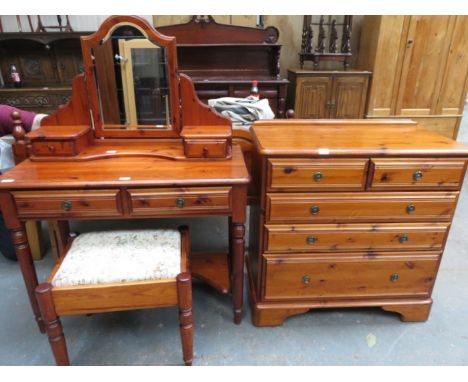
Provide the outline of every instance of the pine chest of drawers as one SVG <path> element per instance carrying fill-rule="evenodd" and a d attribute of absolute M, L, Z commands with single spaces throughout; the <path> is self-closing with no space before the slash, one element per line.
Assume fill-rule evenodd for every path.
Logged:
<path fill-rule="evenodd" d="M 468 162 L 468 147 L 425 129 L 410 121 L 391 122 L 360 120 L 325 121 L 321 120 L 297 120 L 293 121 L 265 121 L 254 123 L 253 133 L 256 149 L 253 179 L 258 182 L 260 204 L 252 206 L 250 228 L 251 241 L 247 264 L 254 324 L 258 326 L 280 325 L 287 317 L 316 308 L 339 307 L 380 307 L 385 310 L 399 313 L 404 321 L 425 321 L 428 317 L 432 303 L 431 295 Z"/>

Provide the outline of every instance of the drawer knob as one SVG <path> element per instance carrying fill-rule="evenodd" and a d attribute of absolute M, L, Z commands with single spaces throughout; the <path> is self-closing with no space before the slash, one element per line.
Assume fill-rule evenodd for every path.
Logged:
<path fill-rule="evenodd" d="M 408 241 L 408 236 L 405 234 L 401 234 L 403 235 L 399 235 L 399 241 L 400 243 L 404 243 Z"/>
<path fill-rule="evenodd" d="M 56 151 L 56 147 L 52 145 L 48 145 L 48 148 L 49 152 L 53 152 L 52 153 Z"/>
<path fill-rule="evenodd" d="M 415 211 L 416 207 L 414 204 L 409 204 L 406 209 L 406 211 L 408 214 L 412 214 Z"/>
<path fill-rule="evenodd" d="M 317 172 L 313 174 L 313 177 L 314 181 L 318 182 L 322 180 L 324 176 L 323 175 L 321 172 Z"/>
<path fill-rule="evenodd" d="M 395 273 L 394 273 L 390 275 L 390 281 L 395 282 L 399 280 L 399 274 Z"/>
<path fill-rule="evenodd" d="M 309 284 L 311 280 L 311 277 L 308 275 L 304 275 L 302 278 L 302 283 L 305 284 Z"/>
<path fill-rule="evenodd" d="M 70 211 L 72 207 L 72 202 L 70 201 L 62 201 L 62 206 L 63 210 L 68 211 Z"/>
<path fill-rule="evenodd" d="M 320 207 L 318 206 L 312 206 L 310 209 L 310 213 L 313 215 L 317 215 L 320 211 Z"/>
<path fill-rule="evenodd" d="M 176 206 L 180 208 L 183 208 L 185 205 L 185 200 L 182 198 L 177 198 L 176 201 Z"/>
<path fill-rule="evenodd" d="M 414 171 L 413 177 L 414 181 L 418 181 L 418 180 L 422 179 L 423 175 L 423 172 L 421 171 L 416 171 L 415 173 Z"/>
<path fill-rule="evenodd" d="M 311 245 L 315 243 L 318 239 L 317 237 L 313 236 L 308 236 L 306 239 L 307 244 Z"/>

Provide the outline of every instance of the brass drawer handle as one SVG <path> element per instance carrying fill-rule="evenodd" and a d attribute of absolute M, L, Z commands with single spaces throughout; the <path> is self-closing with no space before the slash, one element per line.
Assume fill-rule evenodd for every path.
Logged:
<path fill-rule="evenodd" d="M 176 201 L 176 206 L 180 208 L 183 208 L 185 205 L 185 200 L 182 198 L 177 198 Z"/>
<path fill-rule="evenodd" d="M 324 176 L 323 175 L 320 171 L 315 173 L 314 172 L 313 177 L 314 181 L 318 182 L 322 180 Z"/>
<path fill-rule="evenodd" d="M 70 201 L 62 201 L 62 206 L 63 210 L 68 211 L 70 211 L 72 207 L 72 202 Z"/>
<path fill-rule="evenodd" d="M 320 207 L 315 205 L 316 206 L 312 206 L 310 209 L 310 213 L 313 215 L 317 215 L 320 211 Z"/>
<path fill-rule="evenodd" d="M 409 204 L 406 208 L 406 212 L 409 214 L 413 214 L 411 213 L 415 212 L 416 206 L 414 204 Z"/>
<path fill-rule="evenodd" d="M 416 181 L 421 180 L 423 176 L 423 172 L 421 171 L 417 171 L 415 172 L 414 172 L 413 176 L 413 180 Z"/>
<path fill-rule="evenodd" d="M 311 280 L 311 277 L 308 275 L 304 275 L 302 278 L 302 283 L 305 284 L 309 284 Z"/>
<path fill-rule="evenodd" d="M 313 236 L 308 236 L 306 239 L 307 244 L 311 245 L 315 243 L 318 239 L 317 237 Z"/>
<path fill-rule="evenodd" d="M 398 273 L 394 273 L 390 275 L 390 281 L 395 282 L 399 280 L 399 275 Z"/>
<path fill-rule="evenodd" d="M 399 241 L 400 243 L 404 243 L 408 241 L 408 236 L 405 234 L 401 234 L 403 235 L 399 235 Z"/>

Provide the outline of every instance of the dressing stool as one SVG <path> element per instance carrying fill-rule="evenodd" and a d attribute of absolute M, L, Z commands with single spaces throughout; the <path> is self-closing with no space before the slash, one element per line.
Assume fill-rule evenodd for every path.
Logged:
<path fill-rule="evenodd" d="M 174 306 L 179 306 L 180 332 L 185 365 L 191 365 L 193 356 L 192 293 L 191 278 L 188 265 L 189 245 L 188 228 L 182 227 L 178 229 L 120 230 L 85 233 L 71 238 L 64 256 L 58 260 L 46 282 L 38 285 L 36 289 L 36 297 L 49 340 L 57 365 L 69 365 L 69 361 L 66 344 L 59 316 Z"/>

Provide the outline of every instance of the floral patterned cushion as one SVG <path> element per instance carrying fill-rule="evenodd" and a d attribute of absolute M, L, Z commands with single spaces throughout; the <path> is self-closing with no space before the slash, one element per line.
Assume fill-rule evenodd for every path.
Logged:
<path fill-rule="evenodd" d="M 56 287 L 91 284 L 100 284 L 118 282 L 164 279 L 177 277 L 181 270 L 181 236 L 179 231 L 174 229 L 158 229 L 156 230 L 120 230 L 85 233 L 75 238 L 59 269 L 52 280 L 52 285 Z"/>

